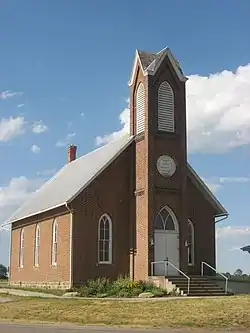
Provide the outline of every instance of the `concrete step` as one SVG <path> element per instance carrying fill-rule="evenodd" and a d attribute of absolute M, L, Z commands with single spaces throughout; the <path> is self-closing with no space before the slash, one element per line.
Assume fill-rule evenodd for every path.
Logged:
<path fill-rule="evenodd" d="M 217 286 L 212 286 L 208 288 L 204 286 L 201 285 L 197 286 L 190 285 L 190 290 L 217 290 L 219 291 L 223 290 L 223 289 Z M 186 285 L 176 285 L 178 288 L 183 289 L 187 289 L 188 286 Z"/>
<path fill-rule="evenodd" d="M 230 295 L 220 292 L 222 293 L 218 292 L 217 293 L 213 292 L 215 293 L 204 292 L 200 293 L 202 292 L 190 292 L 189 295 L 186 296 L 191 297 L 210 297 L 215 296 L 213 297 L 224 296 L 228 296 Z M 184 293 L 185 295 L 185 292 Z"/>
<path fill-rule="evenodd" d="M 205 276 L 189 276 L 190 278 L 190 284 L 189 295 L 187 296 L 224 296 L 226 295 L 224 291 L 220 286 L 216 285 L 216 283 L 207 277 Z M 185 294 L 187 294 L 188 281 L 186 280 L 188 279 L 183 276 L 169 276 L 166 278 L 170 281 Z"/>

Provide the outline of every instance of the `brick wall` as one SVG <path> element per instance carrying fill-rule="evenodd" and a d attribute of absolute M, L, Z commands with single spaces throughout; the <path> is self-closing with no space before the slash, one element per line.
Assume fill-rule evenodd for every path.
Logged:
<path fill-rule="evenodd" d="M 201 262 L 205 261 L 213 267 L 217 266 L 216 265 L 215 250 L 215 229 L 214 218 L 215 212 L 211 205 L 197 187 L 193 183 L 188 177 L 187 187 L 188 193 L 188 215 L 189 219 L 193 222 L 194 228 L 194 233 L 195 255 L 194 257 L 195 263 L 194 267 L 189 267 L 188 270 L 190 274 L 200 274 L 201 270 Z M 207 274 L 213 273 L 209 270 Z"/>
<path fill-rule="evenodd" d="M 13 285 L 18 285 L 29 286 L 55 287 L 68 288 L 70 284 L 70 267 L 69 263 L 70 253 L 70 241 L 69 237 L 70 233 L 70 214 L 64 214 L 58 218 L 58 245 L 57 266 L 52 266 L 51 263 L 52 226 L 53 222 L 53 218 L 49 218 L 39 222 L 40 228 L 39 267 L 34 267 L 34 255 L 35 233 L 36 223 L 32 224 L 23 224 L 16 226 L 14 224 L 12 232 L 10 271 L 10 283 Z M 22 227 L 24 228 L 24 264 L 22 268 L 19 265 L 20 235 Z"/>
<path fill-rule="evenodd" d="M 133 173 L 130 163 L 133 151 L 132 146 L 130 146 L 99 176 L 93 182 L 72 204 L 74 210 L 73 225 L 73 276 L 74 284 L 78 284 L 85 280 L 100 277 L 106 277 L 114 279 L 121 275 L 129 275 L 130 261 L 130 205 L 133 201 L 133 193 L 131 189 L 130 177 Z M 112 264 L 98 264 L 98 224 L 101 214 L 108 213 L 112 221 L 113 247 L 112 258 L 113 256 Z"/>

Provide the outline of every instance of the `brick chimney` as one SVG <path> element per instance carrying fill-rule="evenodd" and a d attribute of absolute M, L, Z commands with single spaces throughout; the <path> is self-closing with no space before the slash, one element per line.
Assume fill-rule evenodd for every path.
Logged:
<path fill-rule="evenodd" d="M 68 163 L 73 161 L 77 158 L 76 157 L 77 146 L 73 145 L 69 145 L 68 150 Z"/>

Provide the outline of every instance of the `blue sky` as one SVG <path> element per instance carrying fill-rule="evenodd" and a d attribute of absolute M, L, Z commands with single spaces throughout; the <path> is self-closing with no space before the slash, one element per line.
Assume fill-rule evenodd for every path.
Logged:
<path fill-rule="evenodd" d="M 1 51 L 0 74 L 0 146 L 1 162 L 0 185 L 0 224 L 27 196 L 66 162 L 68 143 L 78 144 L 78 154 L 81 155 L 95 148 L 97 143 L 109 141 L 111 132 L 126 131 L 128 120 L 127 101 L 129 94 L 128 82 L 136 48 L 151 51 L 158 51 L 168 45 L 180 63 L 184 72 L 189 78 L 187 85 L 187 97 L 189 160 L 194 168 L 216 194 L 231 216 L 217 226 L 217 249 L 218 269 L 234 272 L 238 267 L 250 273 L 250 256 L 240 251 L 240 246 L 250 243 L 250 226 L 248 202 L 250 195 L 250 97 L 250 65 L 249 20 L 250 4 L 249 0 L 235 1 L 170 1 L 157 0 L 157 5 L 147 0 L 140 1 L 54 0 L 32 1 L 0 0 L 0 29 Z M 0 262 L 8 264 L 8 233 L 3 230 L 0 234 Z"/>

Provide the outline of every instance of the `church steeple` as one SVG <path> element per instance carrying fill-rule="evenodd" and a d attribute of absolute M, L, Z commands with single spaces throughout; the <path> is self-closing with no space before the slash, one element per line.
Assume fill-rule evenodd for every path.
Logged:
<path fill-rule="evenodd" d="M 183 264 L 179 263 L 179 258 L 177 254 L 175 265 L 185 267 L 187 260 L 185 262 L 186 249 L 183 245 L 187 235 L 187 218 L 185 202 L 186 192 L 186 119 L 185 86 L 186 78 L 183 73 L 178 62 L 173 56 L 168 47 L 157 53 L 146 52 L 137 50 L 129 83 L 130 89 L 130 132 L 136 137 L 135 144 L 135 187 L 136 230 L 137 246 L 138 251 L 135 257 L 135 276 L 139 279 L 144 279 L 150 271 L 150 267 L 145 264 L 154 261 L 155 254 L 154 249 L 150 242 L 153 236 L 153 223 L 156 216 L 163 207 L 167 206 L 175 212 L 177 219 L 182 227 L 183 232 L 180 236 L 180 252 L 183 252 Z"/>

